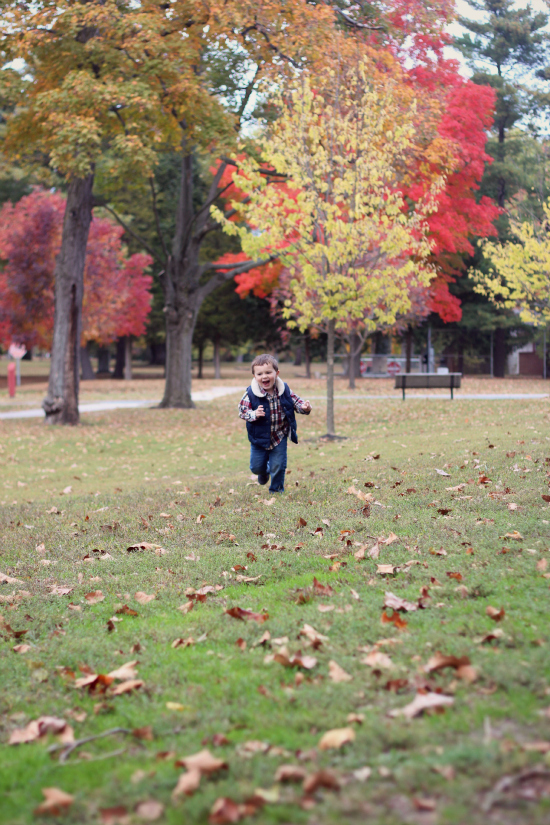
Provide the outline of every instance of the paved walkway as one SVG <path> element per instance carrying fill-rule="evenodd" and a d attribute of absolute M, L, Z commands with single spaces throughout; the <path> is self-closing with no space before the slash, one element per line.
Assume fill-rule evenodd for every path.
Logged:
<path fill-rule="evenodd" d="M 117 400 L 93 402 L 81 404 L 79 408 L 81 413 L 108 411 L 118 409 L 128 409 L 158 406 L 160 400 L 152 399 L 146 400 Z M 494 393 L 474 394 L 457 392 L 453 400 L 537 400 L 550 398 L 550 393 Z M 193 392 L 192 397 L 194 401 L 210 401 L 231 394 L 241 393 L 241 387 L 215 387 L 209 390 Z M 0 419 L 21 419 L 40 418 L 44 416 L 44 411 L 40 408 L 12 411 L 0 413 Z M 401 395 L 397 392 L 392 395 L 363 395 L 357 394 L 335 395 L 335 399 L 345 400 L 368 401 L 386 400 L 390 399 L 401 400 Z M 411 394 L 405 400 L 410 401 L 416 399 L 450 400 L 450 394 Z M 320 401 L 326 401 L 326 396 L 310 395 L 310 399 Z"/>
<path fill-rule="evenodd" d="M 81 413 L 107 411 L 118 409 L 128 409 L 146 407 L 155 407 L 160 403 L 159 399 L 149 399 L 147 400 L 116 400 L 85 403 L 79 405 L 79 409 Z M 241 387 L 215 387 L 210 390 L 197 391 L 192 393 L 192 397 L 193 401 L 210 401 L 223 396 L 241 391 Z M 40 407 L 26 410 L 18 410 L 0 413 L 0 419 L 18 419 L 39 418 L 44 417 L 44 412 Z"/>

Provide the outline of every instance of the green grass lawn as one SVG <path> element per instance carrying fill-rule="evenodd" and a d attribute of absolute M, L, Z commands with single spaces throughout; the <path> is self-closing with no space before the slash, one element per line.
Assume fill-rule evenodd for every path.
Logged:
<path fill-rule="evenodd" d="M 323 443 L 324 412 L 317 402 L 312 416 L 299 418 L 301 444 L 290 447 L 286 494 L 275 499 L 250 478 L 245 430 L 235 413 L 236 397 L 227 397 L 192 411 L 135 410 L 91 415 L 76 429 L 49 428 L 37 421 L 2 421 L 0 571 L 9 579 L 0 585 L 1 823 L 191 823 L 224 822 L 293 823 L 457 823 L 547 823 L 550 817 L 550 507 L 541 496 L 550 494 L 550 433 L 547 401 L 340 400 L 337 406 L 342 442 Z M 77 741 L 119 728 L 127 731 L 89 740 L 67 754 L 53 732 L 25 744 L 7 745 L 12 734 L 43 715 L 66 721 Z M 226 767 L 207 766 L 193 795 L 172 794 L 186 767 L 174 764 L 205 748 Z M 58 788 L 74 798 L 63 814 L 34 814 L 45 788 Z M 398 623 L 381 621 L 387 591 L 419 608 L 392 616 Z M 412 718 L 392 713 L 433 695 L 446 705 Z M 322 750 L 320 740 L 327 731 L 349 728 L 346 745 Z M 128 662 L 136 663 L 117 679 L 94 679 L 90 688 L 77 683 L 87 675 L 112 673 Z M 241 621 L 226 613 L 234 607 L 269 616 L 265 621 Z M 430 672 L 436 652 L 467 660 Z M 278 782 L 277 771 L 286 764 L 306 782 Z M 217 799 L 226 797 L 238 803 L 210 816 Z M 369 516 L 355 490 L 372 497 Z M 505 613 L 498 622 L 486 615 L 488 606 Z M 134 689 L 117 694 L 117 685 L 134 680 Z"/>

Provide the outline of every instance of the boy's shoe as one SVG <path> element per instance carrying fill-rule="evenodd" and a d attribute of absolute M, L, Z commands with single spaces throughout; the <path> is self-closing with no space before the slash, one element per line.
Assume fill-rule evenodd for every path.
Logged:
<path fill-rule="evenodd" d="M 259 474 L 257 478 L 260 485 L 265 485 L 269 480 L 269 475 L 265 474 Z"/>

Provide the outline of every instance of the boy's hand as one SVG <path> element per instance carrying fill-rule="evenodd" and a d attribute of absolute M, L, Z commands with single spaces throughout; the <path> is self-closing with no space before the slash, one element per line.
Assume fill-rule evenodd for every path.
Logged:
<path fill-rule="evenodd" d="M 266 417 L 265 416 L 265 411 L 263 405 L 259 405 L 256 410 L 256 418 Z"/>
<path fill-rule="evenodd" d="M 302 412 L 306 414 L 308 414 L 312 411 L 312 406 L 309 400 L 305 400 L 303 403 L 302 408 Z"/>

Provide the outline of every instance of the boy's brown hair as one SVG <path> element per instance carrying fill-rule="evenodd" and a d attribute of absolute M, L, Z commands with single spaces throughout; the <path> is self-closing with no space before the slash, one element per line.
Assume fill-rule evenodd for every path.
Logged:
<path fill-rule="evenodd" d="M 256 356 L 252 362 L 251 367 L 252 374 L 254 375 L 254 370 L 256 366 L 260 366 L 271 365 L 276 372 L 279 370 L 279 366 L 277 358 L 270 354 L 265 353 L 260 355 Z"/>

